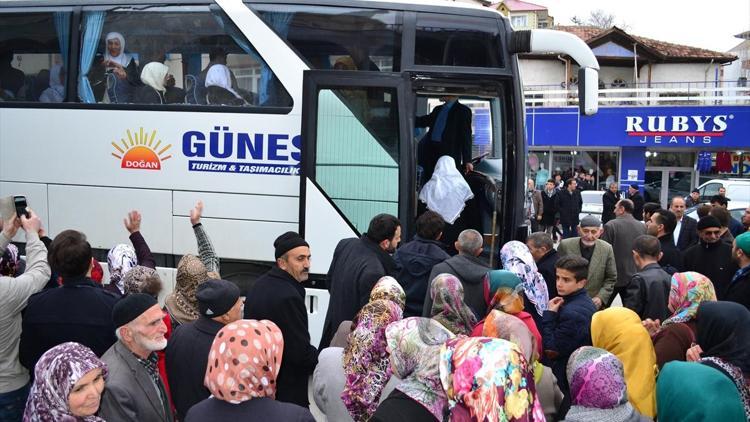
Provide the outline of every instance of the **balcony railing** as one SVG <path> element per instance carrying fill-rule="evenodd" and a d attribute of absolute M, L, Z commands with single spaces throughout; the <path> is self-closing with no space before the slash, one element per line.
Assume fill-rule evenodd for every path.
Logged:
<path fill-rule="evenodd" d="M 750 105 L 750 88 L 750 84 L 734 81 L 717 83 L 711 82 L 661 82 L 648 84 L 644 83 L 629 83 L 614 87 L 599 88 L 599 106 L 648 106 L 671 105 Z M 527 107 L 555 107 L 578 106 L 578 89 L 575 85 L 565 89 L 558 85 L 528 85 L 524 87 L 525 103 Z"/>

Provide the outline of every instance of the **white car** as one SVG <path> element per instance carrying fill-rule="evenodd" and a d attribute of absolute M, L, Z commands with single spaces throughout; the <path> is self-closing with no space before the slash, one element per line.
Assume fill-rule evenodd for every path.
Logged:
<path fill-rule="evenodd" d="M 602 198 L 605 191 L 591 190 L 581 191 L 582 203 L 581 213 L 579 215 L 579 220 L 590 214 L 600 219 L 602 218 L 603 206 Z"/>
<path fill-rule="evenodd" d="M 737 220 L 741 222 L 746 209 L 750 206 L 750 201 L 739 201 L 731 200 L 728 205 L 728 209 L 732 217 Z M 686 210 L 686 214 L 697 221 L 699 218 L 697 212 L 698 206 L 694 206 Z M 727 196 L 729 192 L 728 190 Z"/>
<path fill-rule="evenodd" d="M 720 186 L 726 188 L 726 197 L 731 200 L 730 207 L 734 201 L 749 203 L 750 201 L 750 179 L 713 179 L 701 184 L 698 188 L 701 199 L 708 202 L 713 195 L 718 195 Z"/>

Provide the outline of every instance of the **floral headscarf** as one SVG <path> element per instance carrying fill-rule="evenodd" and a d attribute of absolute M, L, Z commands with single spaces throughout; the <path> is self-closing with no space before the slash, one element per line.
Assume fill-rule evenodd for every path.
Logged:
<path fill-rule="evenodd" d="M 695 318 L 700 303 L 706 301 L 715 301 L 717 300 L 713 284 L 706 276 L 696 272 L 673 273 L 671 280 L 671 287 L 668 301 L 670 308 L 674 310 L 672 315 L 662 323 L 662 327 L 672 323 L 687 322 Z"/>
<path fill-rule="evenodd" d="M 516 274 L 523 281 L 523 288 L 527 299 L 533 303 L 539 315 L 542 315 L 547 308 L 549 297 L 546 282 L 538 271 L 534 260 L 527 246 L 519 241 L 510 241 L 503 246 L 500 252 L 500 256 L 503 268 Z"/>
<path fill-rule="evenodd" d="M 199 284 L 204 282 L 209 278 L 206 268 L 199 258 L 191 254 L 187 254 L 182 258 L 178 264 L 176 276 L 176 284 L 174 292 L 166 299 L 167 308 L 170 314 L 180 323 L 184 323 L 194 321 L 199 317 L 198 304 L 196 296 L 196 291 Z"/>
<path fill-rule="evenodd" d="M 266 397 L 275 398 L 278 374 L 281 366 L 284 343 L 281 331 L 275 323 L 267 320 L 239 320 L 223 327 L 217 334 L 211 346 L 204 380 L 204 384 L 215 398 L 235 405 L 254 398 Z"/>
<path fill-rule="evenodd" d="M 395 303 L 389 300 L 376 300 L 368 303 L 360 310 L 353 322 L 353 329 L 349 336 L 347 345 L 344 349 L 342 361 L 346 378 L 346 384 L 341 396 L 345 406 L 355 421 L 368 421 L 377 408 L 382 391 L 391 376 L 390 360 L 388 355 L 385 334 L 386 327 L 391 323 L 402 319 L 403 310 Z"/>
<path fill-rule="evenodd" d="M 451 411 L 451 421 L 544 421 L 545 417 L 538 399 L 532 371 L 518 345 L 506 340 L 482 337 L 460 337 L 448 341 L 440 350 L 440 376 L 443 387 L 447 394 Z"/>
<path fill-rule="evenodd" d="M 153 290 L 161 290 L 161 280 L 156 270 L 151 268 L 139 265 L 133 268 L 124 275 L 122 279 L 125 294 L 138 293 L 145 293 L 157 296 L 159 292 Z M 154 279 L 159 281 L 158 286 L 154 286 L 151 280 L 155 280 Z"/>
<path fill-rule="evenodd" d="M 23 422 L 103 422 L 104 420 L 96 416 L 78 417 L 70 413 L 68 402 L 69 395 L 75 384 L 77 382 L 92 370 L 101 369 L 103 377 L 107 378 L 107 366 L 87 347 L 75 342 L 68 342 L 53 347 L 43 354 L 34 369 L 35 379 L 30 391 L 23 417 Z"/>
<path fill-rule="evenodd" d="M 602 409 L 611 409 L 625 405 L 628 401 L 627 391 L 622 362 L 614 355 L 603 349 L 590 346 L 583 346 L 572 353 L 567 364 L 567 377 L 569 381 L 572 405 Z"/>
<path fill-rule="evenodd" d="M 441 384 L 439 370 L 439 350 L 444 342 L 454 337 L 451 332 L 435 320 L 419 317 L 410 317 L 390 324 L 386 330 L 386 337 L 388 346 L 391 352 L 391 365 L 396 376 L 403 380 L 396 388 L 420 404 L 436 417 L 438 421 L 443 421 L 447 403 L 447 398 Z"/>
<path fill-rule="evenodd" d="M 516 314 L 524 310 L 524 306 L 523 297 L 519 294 L 523 290 L 522 281 L 518 276 L 511 272 L 506 270 L 494 270 L 487 273 L 484 279 L 484 285 L 485 299 L 488 305 L 488 309 L 497 309 L 512 314 Z"/>
<path fill-rule="evenodd" d="M 126 244 L 119 244 L 109 250 L 107 260 L 110 279 L 110 283 L 114 283 L 122 294 L 124 291 L 124 287 L 121 280 L 124 274 L 137 265 L 138 265 L 135 249 L 131 246 Z"/>
<path fill-rule="evenodd" d="M 8 244 L 4 252 L 0 257 L 0 276 L 15 277 L 17 271 L 19 266 L 20 260 L 18 249 L 14 244 Z"/>
<path fill-rule="evenodd" d="M 528 363 L 532 363 L 537 361 L 539 357 L 539 350 L 536 339 L 523 321 L 516 317 L 498 310 L 492 310 L 486 319 L 483 330 L 482 336 L 487 337 L 498 338 L 510 341 L 518 345 L 523 353 Z"/>
<path fill-rule="evenodd" d="M 430 294 L 433 301 L 431 312 L 431 316 L 456 335 L 469 335 L 477 322 L 476 318 L 473 312 L 464 302 L 464 292 L 462 283 L 458 278 L 451 274 L 440 274 L 431 281 Z"/>
<path fill-rule="evenodd" d="M 406 295 L 403 288 L 396 279 L 390 276 L 385 276 L 380 278 L 371 290 L 369 299 L 371 302 L 377 300 L 389 300 L 395 303 L 404 309 L 406 301 Z"/>

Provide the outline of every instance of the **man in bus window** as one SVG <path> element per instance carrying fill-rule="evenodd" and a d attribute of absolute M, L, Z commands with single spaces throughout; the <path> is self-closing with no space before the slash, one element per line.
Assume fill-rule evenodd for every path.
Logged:
<path fill-rule="evenodd" d="M 427 134 L 420 140 L 418 150 L 418 161 L 424 170 L 423 177 L 423 183 L 430 179 L 437 161 L 441 156 L 446 155 L 452 156 L 459 170 L 467 172 L 474 170 L 471 162 L 472 146 L 472 134 L 471 130 L 472 118 L 472 111 L 466 106 L 459 103 L 457 96 L 444 96 L 439 99 L 445 104 L 436 107 L 429 115 L 417 117 L 415 126 L 420 128 L 429 127 Z"/>

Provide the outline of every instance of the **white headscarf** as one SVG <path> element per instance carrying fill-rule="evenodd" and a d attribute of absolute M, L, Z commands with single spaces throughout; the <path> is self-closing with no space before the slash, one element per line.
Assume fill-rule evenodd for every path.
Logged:
<path fill-rule="evenodd" d="M 163 93 L 166 89 L 164 85 L 164 80 L 168 73 L 169 69 L 167 66 L 159 62 L 150 62 L 144 66 L 140 76 L 142 82 L 148 86 L 152 87 L 154 89 Z"/>
<path fill-rule="evenodd" d="M 440 157 L 437 163 L 431 179 L 424 185 L 419 195 L 419 199 L 423 202 L 427 204 L 427 208 L 441 215 L 445 221 L 451 224 L 459 217 L 464 207 L 467 200 L 473 198 L 473 194 L 468 184 L 457 169 L 453 158 L 447 155 Z"/>
<path fill-rule="evenodd" d="M 125 39 L 120 33 L 116 32 L 111 32 L 106 35 L 105 39 L 105 43 L 110 40 L 115 39 L 119 40 L 121 48 L 119 56 L 111 56 L 109 53 L 109 49 L 105 47 L 105 60 L 108 60 L 116 62 L 124 67 L 127 67 L 131 59 L 129 55 L 125 54 Z"/>
<path fill-rule="evenodd" d="M 232 89 L 231 82 L 231 72 L 227 66 L 220 64 L 214 64 L 209 69 L 206 75 L 205 83 L 205 87 L 216 86 L 226 89 L 236 96 L 237 98 L 242 99 L 242 98 L 237 92 Z"/>
<path fill-rule="evenodd" d="M 42 92 L 39 98 L 39 102 L 63 102 L 65 91 L 64 83 L 60 80 L 61 72 L 64 67 L 60 64 L 55 64 L 50 70 L 49 83 L 49 87 Z"/>

